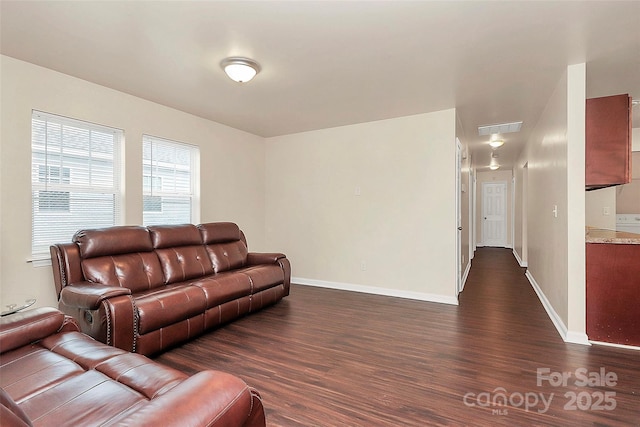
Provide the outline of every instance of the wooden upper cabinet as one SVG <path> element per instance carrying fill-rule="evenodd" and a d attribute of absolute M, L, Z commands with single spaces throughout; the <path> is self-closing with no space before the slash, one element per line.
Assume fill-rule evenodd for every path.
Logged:
<path fill-rule="evenodd" d="M 585 149 L 586 159 L 585 177 L 587 190 L 595 189 L 624 184 L 631 182 L 631 135 L 632 131 L 631 116 L 631 98 L 628 94 L 586 99 L 586 145 Z"/>

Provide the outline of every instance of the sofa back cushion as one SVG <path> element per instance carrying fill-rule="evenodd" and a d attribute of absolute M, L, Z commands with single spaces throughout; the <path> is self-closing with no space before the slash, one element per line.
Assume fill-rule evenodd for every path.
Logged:
<path fill-rule="evenodd" d="M 153 251 L 153 246 L 150 234 L 147 228 L 139 226 L 118 226 L 101 229 L 80 230 L 73 237 L 73 241 L 78 246 L 81 259 L 81 265 L 84 278 L 88 281 L 110 286 L 119 286 L 128 288 L 135 292 L 151 289 L 163 284 L 163 276 L 157 256 Z"/>
<path fill-rule="evenodd" d="M 85 230 L 80 230 L 74 234 L 72 241 L 78 245 L 80 253 L 81 259 L 93 258 L 103 256 L 117 255 L 140 252 L 151 252 L 153 248 L 150 235 L 148 231 L 145 227 L 135 226 L 118 226 L 101 229 Z"/>
<path fill-rule="evenodd" d="M 202 239 L 206 246 L 207 253 L 210 259 L 216 273 L 242 267 L 246 264 L 247 258 L 248 250 L 240 230 L 236 224 L 227 222 L 214 223 L 202 224 L 198 226 Z"/>
<path fill-rule="evenodd" d="M 87 281 L 103 284 L 109 286 L 118 286 L 128 288 L 133 292 L 139 292 L 155 288 L 164 284 L 163 273 L 158 257 L 155 252 L 139 252 L 135 253 L 99 257 L 82 260 L 82 270 Z"/>
<path fill-rule="evenodd" d="M 184 225 L 160 226 L 148 226 L 154 248 L 160 262 L 164 277 L 164 283 L 168 284 L 203 276 L 214 272 L 212 264 L 202 243 L 202 239 L 197 227 L 190 224 Z"/>

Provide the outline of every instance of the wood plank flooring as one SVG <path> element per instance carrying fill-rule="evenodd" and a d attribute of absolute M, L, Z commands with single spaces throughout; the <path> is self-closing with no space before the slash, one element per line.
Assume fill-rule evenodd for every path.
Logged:
<path fill-rule="evenodd" d="M 292 286 L 291 295 L 272 307 L 248 316 L 156 357 L 158 361 L 189 373 L 205 369 L 217 369 L 235 374 L 259 390 L 263 398 L 269 426 L 421 426 L 436 425 L 469 426 L 499 425 L 538 426 L 640 426 L 640 352 L 601 346 L 585 346 L 563 343 L 509 249 L 479 248 L 459 305 L 455 306 L 296 285 Z M 585 376 L 595 382 L 603 369 L 606 385 L 584 386 L 581 381 Z M 542 379 L 544 372 L 555 381 L 563 372 L 570 373 L 564 385 Z"/>

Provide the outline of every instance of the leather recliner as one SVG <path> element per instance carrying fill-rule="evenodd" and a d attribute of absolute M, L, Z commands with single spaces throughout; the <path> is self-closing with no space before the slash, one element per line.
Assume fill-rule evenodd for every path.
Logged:
<path fill-rule="evenodd" d="M 191 376 L 153 361 L 143 355 L 131 353 L 103 344 L 80 332 L 74 320 L 53 308 L 40 308 L 0 318 L 0 422 L 3 427 L 100 425 L 105 426 L 223 426 L 252 427 L 265 426 L 264 409 L 258 392 L 233 375 L 216 371 L 203 371 Z"/>

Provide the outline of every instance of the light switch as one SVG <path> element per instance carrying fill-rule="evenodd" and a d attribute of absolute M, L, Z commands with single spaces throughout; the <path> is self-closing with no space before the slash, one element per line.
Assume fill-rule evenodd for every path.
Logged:
<path fill-rule="evenodd" d="M 558 217 L 558 209 L 557 205 L 554 205 L 553 207 L 553 211 L 552 211 L 555 219 L 556 218 Z"/>
<path fill-rule="evenodd" d="M 610 215 L 610 208 L 608 207 L 603 207 L 603 215 L 606 216 Z"/>

